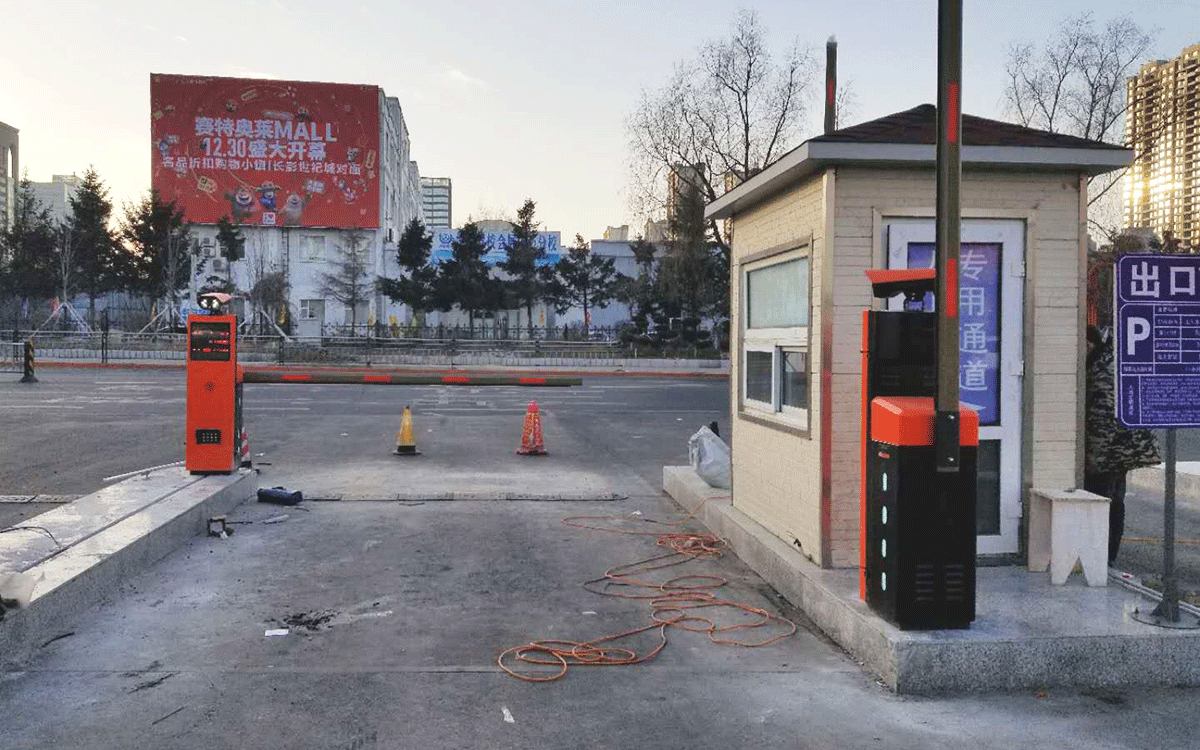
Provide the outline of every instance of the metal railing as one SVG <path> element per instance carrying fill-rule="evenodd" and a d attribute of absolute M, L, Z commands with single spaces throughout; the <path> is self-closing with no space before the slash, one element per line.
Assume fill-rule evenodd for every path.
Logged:
<path fill-rule="evenodd" d="M 618 339 L 585 339 L 410 337 L 335 335 L 284 338 L 277 335 L 240 334 L 238 341 L 239 361 L 286 364 L 350 364 L 354 365 L 397 364 L 441 366 L 472 365 L 489 366 L 518 366 L 523 364 L 578 365 L 608 365 L 625 358 L 682 358 L 719 359 L 723 357 L 710 338 L 689 341 L 679 336 L 661 340 L 625 333 Z M 185 360 L 187 347 L 185 333 L 129 333 L 117 331 L 85 333 L 65 331 L 17 331 L 17 338 L 35 340 L 39 356 L 50 359 L 81 360 Z M 13 330 L 0 331 L 0 340 L 12 340 Z M 442 328 L 441 333 L 454 332 L 455 328 Z M 427 326 L 419 331 L 438 330 Z"/>
<path fill-rule="evenodd" d="M 335 324 L 325 323 L 320 326 L 322 337 L 348 338 L 444 340 L 448 339 L 498 341 L 531 340 L 554 341 L 616 341 L 620 327 L 612 326 L 593 326 L 585 330 L 582 325 L 546 326 L 497 326 L 478 323 L 474 326 L 454 325 L 419 326 L 414 324 Z"/>
<path fill-rule="evenodd" d="M 321 363 L 353 365 L 400 364 L 445 366 L 466 365 L 515 365 L 535 361 L 552 364 L 610 364 L 623 352 L 611 343 L 582 341 L 415 339 L 334 336 L 285 338 L 278 336 L 243 335 L 238 338 L 239 361 L 287 364 Z M 187 347 L 186 335 L 171 333 L 124 333 L 113 331 L 108 333 L 37 332 L 33 334 L 41 357 L 52 359 L 81 360 L 185 360 Z M 19 332 L 24 339 L 32 332 Z"/>
<path fill-rule="evenodd" d="M 24 341 L 5 341 L 0 346 L 0 372 L 9 373 L 19 373 L 23 371 L 24 346 Z"/>

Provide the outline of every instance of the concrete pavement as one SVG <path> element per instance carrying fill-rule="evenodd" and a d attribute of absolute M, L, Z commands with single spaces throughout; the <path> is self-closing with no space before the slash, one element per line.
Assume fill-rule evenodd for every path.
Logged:
<path fill-rule="evenodd" d="M 5 748 L 74 747 L 246 748 L 311 747 L 347 748 L 582 747 L 611 748 L 756 747 L 1005 748 L 1041 745 L 1064 748 L 1193 747 L 1196 691 L 1055 692 L 933 700 L 898 698 L 871 681 L 843 654 L 807 630 L 773 646 L 755 650 L 712 645 L 702 634 L 671 631 L 669 645 L 656 661 L 639 667 L 579 668 L 557 683 L 524 684 L 496 670 L 494 659 L 503 648 L 537 637 L 588 638 L 645 623 L 645 604 L 590 595 L 578 586 L 611 565 L 656 554 L 650 540 L 582 532 L 560 525 L 570 513 L 630 512 L 669 518 L 673 508 L 663 498 L 632 498 L 619 504 L 443 502 L 415 506 L 389 502 L 315 503 L 279 524 L 261 524 L 280 509 L 248 504 L 230 518 L 244 523 L 230 540 L 199 538 L 151 571 L 128 582 L 121 598 L 88 614 L 70 636 L 48 645 L 26 671 L 0 676 Z M 730 578 L 728 596 L 779 612 L 769 589 L 736 559 L 727 558 L 702 568 Z M 332 614 L 327 624 L 271 638 L 263 635 L 295 615 Z"/>

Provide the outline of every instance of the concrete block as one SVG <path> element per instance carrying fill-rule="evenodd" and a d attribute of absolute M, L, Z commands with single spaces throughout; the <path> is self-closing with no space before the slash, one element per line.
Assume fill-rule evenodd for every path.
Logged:
<path fill-rule="evenodd" d="M 1200 461 L 1179 461 L 1176 466 L 1176 498 L 1179 505 L 1200 510 Z M 1132 470 L 1127 475 L 1127 485 L 1129 490 L 1161 497 L 1164 491 L 1165 475 L 1165 464 Z"/>
<path fill-rule="evenodd" d="M 663 466 L 663 491 L 689 510 L 694 510 L 707 502 L 722 502 L 729 505 L 731 498 L 731 490 L 711 487 L 689 466 Z"/>
<path fill-rule="evenodd" d="M 28 606 L 8 613 L 0 623 L 0 668 L 14 669 L 50 638 L 69 627 L 88 608 L 115 592 L 124 581 L 149 567 L 194 536 L 207 530 L 207 518 L 225 513 L 257 492 L 258 475 L 250 470 L 227 476 L 192 477 L 180 468 L 128 480 L 80 499 L 72 506 L 104 510 L 104 514 L 94 517 L 80 512 L 41 515 L 39 524 L 51 529 L 63 547 L 53 547 L 48 555 L 43 542 L 13 534 L 0 536 L 0 570 L 23 570 L 38 581 Z"/>

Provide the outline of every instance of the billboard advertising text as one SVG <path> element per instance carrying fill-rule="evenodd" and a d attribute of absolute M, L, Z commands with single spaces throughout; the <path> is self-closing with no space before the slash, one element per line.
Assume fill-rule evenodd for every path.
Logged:
<path fill-rule="evenodd" d="M 379 226 L 379 94 L 376 86 L 151 74 L 152 184 L 164 200 L 176 200 L 190 223 L 211 224 L 226 216 L 237 223 L 260 226 L 292 226 L 345 228 L 374 228 Z"/>
<path fill-rule="evenodd" d="M 453 256 L 453 243 L 458 239 L 458 229 L 436 228 L 429 231 L 432 236 L 431 263 L 437 265 Z M 500 232 L 491 231 L 482 233 L 489 249 L 482 259 L 492 267 L 507 260 L 507 248 L 514 240 L 514 235 L 510 232 Z M 536 264 L 542 266 L 552 265 L 558 262 L 562 256 L 561 243 L 561 233 L 557 231 L 545 231 L 536 233 L 535 245 L 543 249 L 546 255 Z"/>

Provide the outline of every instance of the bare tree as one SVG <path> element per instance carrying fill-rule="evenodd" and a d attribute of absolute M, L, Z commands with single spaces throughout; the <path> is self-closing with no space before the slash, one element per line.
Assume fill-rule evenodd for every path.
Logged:
<path fill-rule="evenodd" d="M 334 263 L 334 273 L 322 273 L 319 278 L 318 293 L 322 298 L 331 298 L 343 304 L 350 311 L 350 324 L 352 334 L 357 323 L 357 314 L 360 306 L 369 302 L 375 286 L 368 275 L 367 253 L 368 249 L 364 235 L 358 232 L 351 232 L 346 237 L 346 246 L 339 248 L 340 258 Z"/>
<path fill-rule="evenodd" d="M 290 319 L 290 312 L 287 308 L 288 281 L 273 259 L 261 232 L 252 232 L 248 238 L 245 256 L 248 275 L 248 298 L 252 309 L 247 318 L 253 320 L 259 332 L 267 332 Z"/>
<path fill-rule="evenodd" d="M 69 216 L 56 227 L 56 240 L 53 252 L 53 264 L 58 295 L 59 299 L 65 303 L 71 299 L 73 289 L 72 285 L 73 277 L 79 263 L 78 254 L 74 242 L 75 230 L 72 217 Z"/>
<path fill-rule="evenodd" d="M 636 212 L 647 217 L 660 215 L 672 202 L 671 173 L 688 183 L 707 202 L 717 199 L 730 185 L 753 176 L 792 146 L 800 127 L 816 66 L 810 51 L 796 42 L 776 61 L 766 47 L 766 33 L 755 12 L 743 9 L 738 13 L 728 37 L 703 44 L 694 59 L 680 63 L 669 81 L 660 90 L 644 92 L 637 108 L 628 116 L 626 125 L 630 142 L 632 174 L 631 199 Z M 722 224 L 710 221 L 710 232 L 727 256 L 729 246 Z"/>
<path fill-rule="evenodd" d="M 844 83 L 839 83 L 835 94 L 834 109 L 835 128 L 840 129 L 848 126 L 859 115 L 859 101 L 853 86 L 853 80 L 848 80 Z"/>
<path fill-rule="evenodd" d="M 1124 118 L 1133 102 L 1126 102 L 1126 81 L 1153 43 L 1153 33 L 1144 29 L 1127 17 L 1112 19 L 1097 29 L 1091 12 L 1064 20 L 1051 38 L 1038 45 L 1026 43 L 1012 45 L 1007 53 L 1005 101 L 1009 112 L 1024 126 L 1111 143 L 1122 142 Z M 1119 193 L 1113 189 L 1127 170 L 1092 178 L 1089 187 L 1089 223 L 1110 238 L 1115 235 L 1120 223 Z M 1135 160 L 1146 158 L 1144 152 L 1135 154 Z"/>

